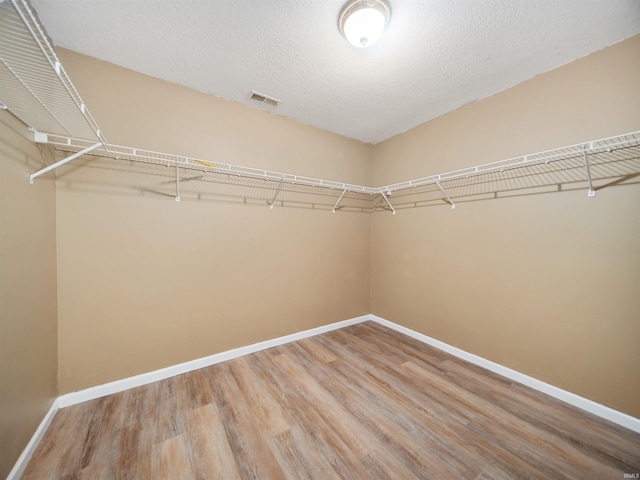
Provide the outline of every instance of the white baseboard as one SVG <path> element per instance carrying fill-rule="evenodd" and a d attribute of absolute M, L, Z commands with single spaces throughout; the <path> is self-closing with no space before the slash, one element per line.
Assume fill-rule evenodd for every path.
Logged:
<path fill-rule="evenodd" d="M 227 351 L 142 374 L 118 380 L 79 391 L 61 395 L 58 399 L 59 408 L 61 408 L 80 403 L 148 384 L 198 369 L 233 359 L 238 357 L 299 340 L 366 321 L 370 319 L 370 315 L 365 315 L 280 337 Z"/>
<path fill-rule="evenodd" d="M 504 366 L 435 339 L 372 314 L 368 317 L 373 321 L 423 342 L 448 353 L 541 392 L 576 407 L 634 431 L 640 433 L 640 419 L 631 416 L 565 390 L 529 376 Z"/>
<path fill-rule="evenodd" d="M 55 399 L 30 440 L 7 477 L 7 480 L 18 480 L 22 475 L 28 463 L 52 421 L 55 414 L 59 408 L 58 399 Z"/>

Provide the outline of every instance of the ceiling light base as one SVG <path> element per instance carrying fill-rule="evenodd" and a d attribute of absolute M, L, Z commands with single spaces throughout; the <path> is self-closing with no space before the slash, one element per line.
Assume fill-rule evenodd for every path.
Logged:
<path fill-rule="evenodd" d="M 343 36 L 354 46 L 358 48 L 365 48 L 374 44 L 381 36 L 389 22 L 391 15 L 391 10 L 390 5 L 387 0 L 349 0 L 344 6 L 339 15 L 338 20 L 339 29 Z"/>

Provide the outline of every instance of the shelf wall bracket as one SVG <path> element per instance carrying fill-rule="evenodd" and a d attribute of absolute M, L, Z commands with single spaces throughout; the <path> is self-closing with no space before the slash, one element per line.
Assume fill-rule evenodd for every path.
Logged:
<path fill-rule="evenodd" d="M 441 185 L 439 181 L 440 180 L 436 180 L 436 184 L 441 191 L 448 202 L 451 206 L 452 209 L 455 209 L 456 207 L 455 203 L 453 202 L 445 190 Z"/>
<path fill-rule="evenodd" d="M 338 206 L 342 200 L 347 190 L 345 189 L 340 196 L 337 201 L 332 210 L 332 213 L 336 213 L 336 210 Z"/>
<path fill-rule="evenodd" d="M 92 145 L 57 162 L 42 169 L 37 171 L 30 175 L 29 180 L 30 184 L 34 184 L 34 179 L 41 175 L 57 168 L 81 156 L 94 150 L 102 145 L 102 143 L 97 143 Z"/>
<path fill-rule="evenodd" d="M 176 193 L 175 200 L 176 202 L 180 202 L 180 184 L 179 167 L 179 163 L 180 162 L 176 161 Z"/>
<path fill-rule="evenodd" d="M 390 208 L 392 212 L 393 215 L 396 215 L 396 211 L 392 204 L 390 202 L 387 196 L 383 191 L 380 192 L 386 202 Z"/>
<path fill-rule="evenodd" d="M 585 166 L 587 177 L 589 189 L 588 192 L 588 197 L 592 197 L 596 196 L 596 193 L 593 187 L 590 171 L 590 167 L 588 158 L 587 149 L 587 145 L 583 145 L 583 155 Z"/>
<path fill-rule="evenodd" d="M 273 209 L 274 203 L 280 190 L 283 183 L 284 178 L 285 177 L 281 178 L 277 188 L 272 199 L 269 203 L 269 208 L 272 209 Z"/>

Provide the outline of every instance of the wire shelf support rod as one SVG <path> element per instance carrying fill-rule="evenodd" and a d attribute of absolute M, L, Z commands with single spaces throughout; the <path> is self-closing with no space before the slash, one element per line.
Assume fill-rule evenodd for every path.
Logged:
<path fill-rule="evenodd" d="M 381 189 L 380 193 L 390 208 L 392 212 L 393 215 L 396 215 L 396 211 L 392 204 L 390 202 L 386 194 Z"/>
<path fill-rule="evenodd" d="M 103 145 L 102 143 L 96 143 L 57 162 L 42 169 L 37 171 L 30 175 L 29 180 L 30 184 L 33 184 L 35 179 L 36 178 L 41 175 L 57 168 L 85 154 L 90 152 Z"/>
<path fill-rule="evenodd" d="M 336 210 L 338 206 L 342 200 L 347 191 L 345 188 L 341 194 L 337 201 L 332 210 L 332 213 L 336 213 Z"/>
<path fill-rule="evenodd" d="M 588 197 L 593 197 L 597 194 L 593 188 L 592 179 L 591 177 L 589 161 L 587 151 L 587 145 L 583 145 L 583 155 L 585 166 L 587 177 L 588 184 L 589 188 L 587 193 Z"/>
<path fill-rule="evenodd" d="M 272 199 L 269 203 L 269 208 L 272 209 L 273 209 L 274 203 L 280 190 L 281 189 L 284 178 L 281 178 L 277 188 Z"/>
<path fill-rule="evenodd" d="M 445 190 L 441 185 L 439 179 L 437 179 L 436 182 L 436 184 L 443 194 L 447 201 L 451 206 L 452 209 L 455 209 L 456 207 L 455 203 L 454 203 Z"/>

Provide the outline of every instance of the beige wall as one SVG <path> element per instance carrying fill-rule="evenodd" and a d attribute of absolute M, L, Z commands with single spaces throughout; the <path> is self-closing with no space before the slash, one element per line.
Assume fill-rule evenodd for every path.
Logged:
<path fill-rule="evenodd" d="M 638 337 L 639 260 L 638 185 L 601 189 L 596 199 L 587 199 L 584 191 L 466 203 L 453 212 L 444 206 L 402 210 L 397 216 L 289 208 L 268 209 L 260 202 L 203 201 L 187 196 L 182 201 L 134 188 L 134 176 L 111 171 L 69 168 L 60 171 L 57 193 L 59 391 L 64 393 L 358 315 L 373 313 L 638 417 L 637 397 L 640 389 L 634 369 L 639 359 L 632 343 Z M 638 113 L 638 37 L 471 105 L 373 147 L 107 64 L 72 52 L 59 50 L 60 59 L 111 142 L 221 161 L 357 183 L 377 185 L 504 158 L 640 128 Z"/>
<path fill-rule="evenodd" d="M 170 197 L 126 188 L 127 177 L 132 187 L 139 179 L 112 171 L 61 170 L 57 191 L 59 286 L 59 389 L 63 393 L 179 363 L 218 352 L 369 313 L 370 215 L 346 212 L 334 215 L 328 210 L 308 211 L 308 207 L 267 209 L 265 202 L 233 203 L 198 200 L 186 195 L 179 204 Z M 63 50 L 58 53 L 68 73 L 111 143 L 115 143 L 249 166 L 365 184 L 370 184 L 370 146 Z M 114 185 L 84 186 L 109 178 Z"/>
<path fill-rule="evenodd" d="M 640 190 L 637 177 L 631 183 L 599 190 L 596 198 L 587 198 L 586 190 L 464 203 L 453 211 L 444 205 L 402 210 L 395 217 L 382 212 L 372 215 L 372 313 L 624 412 L 640 418 L 640 349 L 636 346 L 640 335 Z M 449 114 L 375 146 L 373 183 L 382 184 L 433 174 L 640 129 L 640 35 Z"/>
<path fill-rule="evenodd" d="M 56 396 L 57 350 L 56 311 L 55 191 L 52 179 L 41 178 L 33 186 L 28 183 L 28 175 L 42 166 L 42 159 L 38 148 L 24 137 L 28 130 L 6 112 L 0 110 L 0 479 L 8 474 Z"/>

